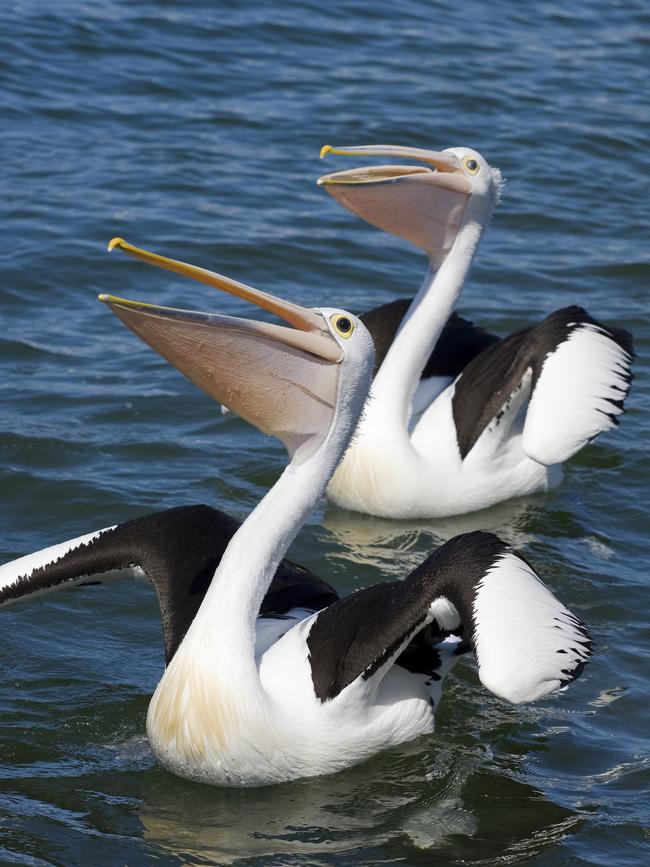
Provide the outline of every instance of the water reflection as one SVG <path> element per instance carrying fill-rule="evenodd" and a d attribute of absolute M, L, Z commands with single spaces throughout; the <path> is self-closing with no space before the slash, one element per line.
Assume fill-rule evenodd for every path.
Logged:
<path fill-rule="evenodd" d="M 478 530 L 494 531 L 515 548 L 523 549 L 536 537 L 531 527 L 536 521 L 538 511 L 545 505 L 542 497 L 528 497 L 501 503 L 491 508 L 470 514 L 433 520 L 399 521 L 377 518 L 328 506 L 321 524 L 329 536 L 327 559 L 334 562 L 340 559 L 366 567 L 379 568 L 389 574 L 401 576 L 421 562 L 424 556 L 450 538 L 458 534 Z"/>
<path fill-rule="evenodd" d="M 416 800 L 415 761 L 406 751 L 397 755 L 383 756 L 363 766 L 340 774 L 254 790 L 230 790 L 208 789 L 167 778 L 149 791 L 141 811 L 145 839 L 187 863 L 192 863 L 192 859 L 208 859 L 223 865 L 245 858 L 263 859 L 279 855 L 328 855 L 335 861 L 336 855 L 352 847 L 382 846 L 390 839 L 393 819 Z"/>
<path fill-rule="evenodd" d="M 222 790 L 185 783 L 158 770 L 149 775 L 140 815 L 146 843 L 183 863 L 267 863 L 266 859 L 279 856 L 318 857 L 318 863 L 337 863 L 341 854 L 357 847 L 375 855 L 375 862 L 389 860 L 394 846 L 417 857 L 417 851 L 453 851 L 454 859 L 478 863 L 515 854 L 531 856 L 568 831 L 580 819 L 517 778 L 511 768 L 486 767 L 486 758 L 480 746 L 469 750 L 422 739 L 376 758 L 361 766 L 336 775 L 254 790 Z"/>

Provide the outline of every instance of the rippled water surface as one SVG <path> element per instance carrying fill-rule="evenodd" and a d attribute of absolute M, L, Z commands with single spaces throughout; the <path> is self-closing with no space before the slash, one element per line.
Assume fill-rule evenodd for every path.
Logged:
<path fill-rule="evenodd" d="M 573 301 L 636 334 L 637 377 L 624 424 L 570 461 L 563 486 L 553 493 L 504 504 L 473 516 L 419 524 L 380 521 L 321 506 L 291 551 L 344 591 L 403 574 L 446 537 L 471 528 L 493 529 L 523 550 L 563 600 L 590 623 L 598 653 L 582 679 L 567 694 L 526 707 L 507 706 L 482 689 L 470 664 L 449 680 L 435 737 L 420 739 L 339 775 L 254 791 L 224 791 L 178 781 L 155 765 L 144 734 L 145 709 L 163 666 L 156 601 L 146 584 L 88 588 L 7 609 L 0 619 L 0 862 L 25 864 L 410 864 L 510 863 L 627 865 L 648 863 L 648 606 L 648 395 L 648 14 L 645 2 L 415 2 L 266 3 L 6 0 L 0 10 L 0 101 L 2 105 L 1 302 L 0 554 L 4 560 L 107 524 L 180 503 L 207 502 L 244 517 L 278 476 L 284 460 L 282 448 L 219 410 L 129 333 L 95 300 L 99 291 L 112 291 L 179 305 L 241 313 L 241 303 L 104 251 L 114 235 L 211 267 L 310 305 L 327 303 L 358 310 L 414 292 L 425 264 L 418 252 L 352 218 L 315 186 L 315 176 L 342 163 L 317 161 L 323 143 L 394 142 L 428 147 L 473 145 L 504 172 L 509 181 L 459 309 L 502 335 Z"/>

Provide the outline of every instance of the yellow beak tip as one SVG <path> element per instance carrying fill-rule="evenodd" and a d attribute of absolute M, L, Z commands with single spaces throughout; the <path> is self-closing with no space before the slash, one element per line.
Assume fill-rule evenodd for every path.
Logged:
<path fill-rule="evenodd" d="M 109 241 L 107 248 L 110 253 L 115 247 L 121 246 L 125 243 L 123 239 L 119 237 L 115 237 Z"/>
<path fill-rule="evenodd" d="M 143 302 L 123 298 L 111 294 L 101 293 L 97 298 L 102 302 L 111 305 L 117 305 L 122 308 L 126 308 L 133 309 L 137 311 L 141 311 L 145 308 L 149 308 L 159 310 L 163 309 L 154 304 L 150 304 Z"/>
<path fill-rule="evenodd" d="M 325 145 L 321 148 L 320 153 L 320 158 L 322 159 L 328 154 L 333 151 L 333 147 L 330 145 Z"/>

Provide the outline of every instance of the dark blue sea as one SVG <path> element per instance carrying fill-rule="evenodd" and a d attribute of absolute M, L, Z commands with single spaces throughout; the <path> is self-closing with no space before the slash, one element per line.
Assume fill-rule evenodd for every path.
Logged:
<path fill-rule="evenodd" d="M 23 865 L 426 865 L 433 864 L 638 865 L 650 863 L 648 657 L 649 341 L 649 253 L 650 11 L 645 2 L 428 2 L 424 0 L 244 3 L 125 0 L 4 0 L 0 9 L 1 194 L 0 201 L 0 557 L 3 561 L 90 530 L 171 506 L 204 501 L 244 518 L 278 476 L 286 460 L 281 445 L 228 416 L 123 328 L 95 298 L 105 291 L 185 307 L 251 315 L 240 301 L 105 251 L 113 235 L 216 270 L 308 305 L 336 305 L 356 312 L 415 291 L 425 267 L 423 255 L 346 213 L 314 183 L 318 175 L 353 163 L 317 157 L 322 144 L 395 143 L 434 148 L 463 144 L 477 149 L 508 178 L 505 191 L 458 309 L 477 323 L 504 335 L 573 302 L 636 335 L 636 380 L 623 423 L 570 461 L 561 488 L 465 517 L 417 523 L 379 521 L 321 504 L 290 552 L 343 591 L 402 576 L 443 540 L 468 529 L 492 529 L 522 550 L 565 603 L 589 623 L 597 645 L 593 664 L 568 693 L 527 706 L 508 706 L 482 688 L 470 663 L 448 681 L 435 736 L 418 740 L 338 775 L 249 791 L 222 790 L 179 781 L 155 764 L 145 736 L 145 709 L 164 666 L 156 599 L 145 583 L 78 589 L 0 612 L 0 863 Z"/>

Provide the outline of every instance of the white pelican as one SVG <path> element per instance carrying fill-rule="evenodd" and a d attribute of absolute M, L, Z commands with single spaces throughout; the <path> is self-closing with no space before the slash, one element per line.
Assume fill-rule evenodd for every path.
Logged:
<path fill-rule="evenodd" d="M 563 687 L 580 675 L 592 652 L 588 629 L 547 590 L 526 560 L 492 534 L 477 532 L 454 537 L 402 581 L 378 584 L 339 600 L 329 586 L 291 566 L 286 595 L 273 577 L 287 549 L 322 493 L 352 436 L 372 379 L 373 349 L 369 333 L 355 316 L 332 308 L 306 309 L 213 274 L 209 281 L 283 317 L 293 328 L 232 317 L 186 311 L 100 296 L 124 323 L 203 389 L 262 430 L 282 439 L 291 458 L 281 477 L 238 530 L 228 518 L 206 508 L 174 510 L 95 533 L 9 563 L 0 569 L 0 603 L 92 578 L 115 568 L 136 564 L 151 578 L 161 603 L 168 663 L 148 709 L 147 730 L 155 755 L 167 769 L 186 778 L 220 785 L 252 786 L 338 771 L 364 759 L 384 748 L 432 731 L 443 678 L 463 651 L 474 650 L 482 683 L 497 695 L 513 702 L 532 701 Z M 144 259 L 152 256 L 116 241 Z M 200 605 L 188 598 L 199 593 Z"/>
<path fill-rule="evenodd" d="M 321 152 L 359 156 L 387 156 L 417 160 L 425 165 L 393 165 L 354 169 L 323 176 L 318 181 L 335 199 L 368 222 L 408 240 L 428 254 L 430 265 L 421 287 L 402 322 L 392 320 L 382 340 L 382 359 L 370 391 L 370 398 L 352 444 L 326 491 L 331 501 L 346 508 L 388 518 L 441 517 L 478 510 L 514 496 L 526 495 L 558 485 L 562 476 L 561 464 L 600 433 L 616 425 L 631 383 L 632 340 L 626 331 L 601 325 L 577 305 L 556 311 L 538 324 L 486 347 L 462 369 L 449 372 L 449 377 L 430 376 L 426 366 L 469 271 L 480 240 L 501 192 L 501 174 L 475 150 L 453 147 L 442 152 L 382 145 L 345 148 L 324 147 Z"/>

